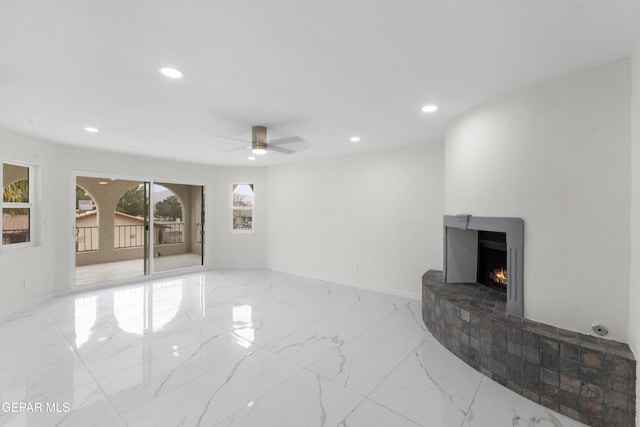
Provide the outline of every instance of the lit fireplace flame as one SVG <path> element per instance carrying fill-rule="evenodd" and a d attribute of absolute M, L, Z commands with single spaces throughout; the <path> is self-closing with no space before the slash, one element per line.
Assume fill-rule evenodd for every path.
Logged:
<path fill-rule="evenodd" d="M 496 284 L 506 286 L 507 284 L 507 272 L 506 268 L 502 267 L 499 268 L 492 271 L 491 271 L 489 275 L 491 280 L 492 281 Z"/>

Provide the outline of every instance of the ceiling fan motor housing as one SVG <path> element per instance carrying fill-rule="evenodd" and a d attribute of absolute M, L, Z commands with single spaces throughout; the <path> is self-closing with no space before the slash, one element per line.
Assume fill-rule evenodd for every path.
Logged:
<path fill-rule="evenodd" d="M 266 153 L 267 149 L 267 133 L 266 135 L 267 130 L 265 126 L 252 126 L 252 151 L 257 154 Z"/>

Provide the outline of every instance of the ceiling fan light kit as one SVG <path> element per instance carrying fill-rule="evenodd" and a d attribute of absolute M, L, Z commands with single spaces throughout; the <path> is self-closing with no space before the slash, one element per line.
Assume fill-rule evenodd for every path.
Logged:
<path fill-rule="evenodd" d="M 252 126 L 252 152 L 255 154 L 267 154 L 267 143 L 266 126 Z"/>

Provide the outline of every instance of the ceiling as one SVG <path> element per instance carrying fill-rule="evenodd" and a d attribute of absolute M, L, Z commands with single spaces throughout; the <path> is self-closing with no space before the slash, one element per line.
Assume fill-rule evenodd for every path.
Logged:
<path fill-rule="evenodd" d="M 488 98 L 518 86 L 627 56 L 640 38 L 640 0 L 402 0 L 396 1 L 346 0 L 186 0 L 182 1 L 150 0 L 3 0 L 0 4 L 0 126 L 59 143 L 217 165 L 275 165 L 417 143 L 436 143 L 442 140 L 444 126 L 455 116 Z M 227 151 L 244 145 L 230 138 L 250 141 L 252 125 L 267 125 L 270 139 L 298 136 L 306 142 L 296 154 L 288 155 L 273 152 L 249 161 L 250 150 Z M 157 71 L 162 66 L 173 66 L 185 73 L 182 80 L 169 80 Z M 420 110 L 426 104 L 438 104 L 439 110 L 428 115 Z M 92 135 L 82 129 L 92 125 L 101 131 Z M 350 137 L 358 135 L 362 141 L 352 144 Z"/>

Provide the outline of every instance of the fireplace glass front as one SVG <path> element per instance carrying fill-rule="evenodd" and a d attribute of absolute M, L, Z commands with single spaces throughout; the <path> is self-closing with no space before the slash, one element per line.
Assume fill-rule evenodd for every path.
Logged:
<path fill-rule="evenodd" d="M 494 286 L 502 290 L 506 291 L 507 285 L 507 252 L 506 233 L 500 232 L 478 231 L 478 259 L 477 282 L 489 286 Z"/>

